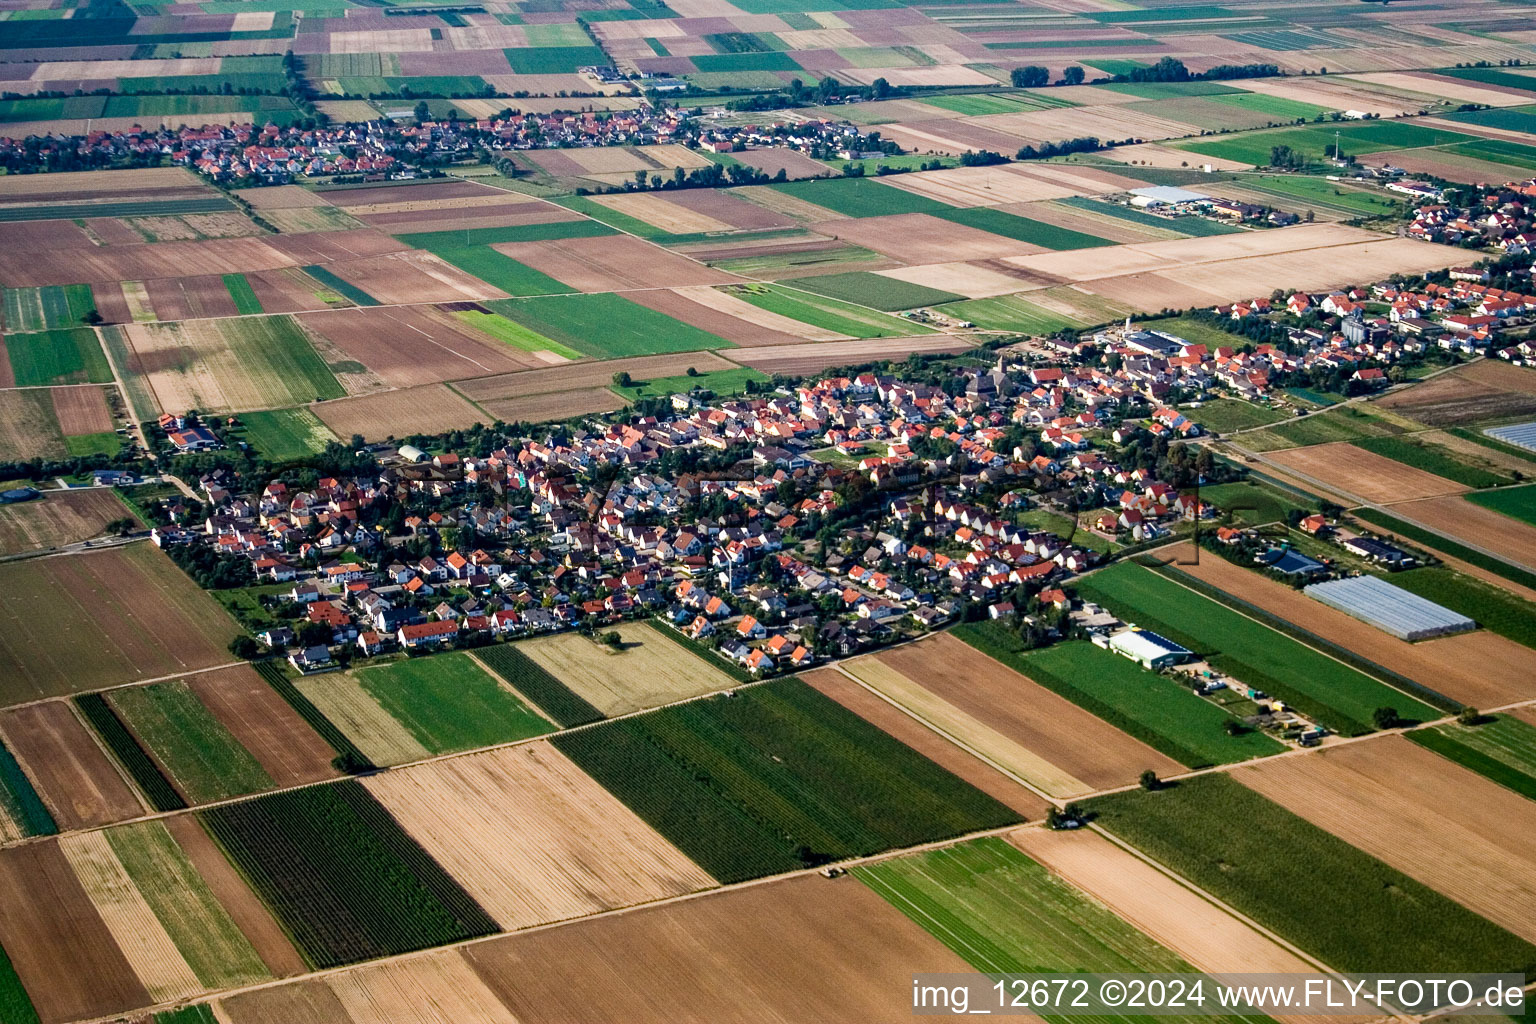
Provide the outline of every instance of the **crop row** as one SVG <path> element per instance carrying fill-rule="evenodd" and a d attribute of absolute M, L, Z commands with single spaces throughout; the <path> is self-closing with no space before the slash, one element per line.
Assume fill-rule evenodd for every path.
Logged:
<path fill-rule="evenodd" d="M 475 655 L 483 664 L 562 727 L 567 728 L 599 720 L 604 717 L 600 711 L 512 645 L 498 645 L 477 650 Z"/>
<path fill-rule="evenodd" d="M 375 767 L 369 758 L 297 688 L 278 665 L 272 662 L 260 662 L 253 665 L 256 671 L 315 731 L 337 754 L 337 763 L 348 770 L 361 771 Z"/>
<path fill-rule="evenodd" d="M 51 835 L 58 831 L 56 823 L 13 755 L 4 745 L 0 743 L 0 809 L 14 820 L 26 835 Z"/>
<path fill-rule="evenodd" d="M 83 716 L 96 730 L 104 742 L 140 789 L 155 811 L 169 811 L 186 808 L 188 804 L 100 693 L 77 696 L 75 702 Z"/>

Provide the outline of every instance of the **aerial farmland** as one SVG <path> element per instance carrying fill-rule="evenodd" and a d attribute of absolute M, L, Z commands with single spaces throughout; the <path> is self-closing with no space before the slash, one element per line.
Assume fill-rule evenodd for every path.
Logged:
<path fill-rule="evenodd" d="M 0 1024 L 630 1024 L 897 1021 L 962 997 L 917 975 L 970 976 L 973 998 L 1012 976 L 1478 973 L 1536 985 L 1536 18 L 1516 0 L 1255 3 L 1158 0 L 491 0 L 413 5 L 372 0 L 0 0 Z M 1354 1004 L 1350 1021 L 1417 1024 L 1515 1011 L 1396 996 Z M 1316 1003 L 1156 1008 L 1222 1024 L 1317 1021 Z"/>

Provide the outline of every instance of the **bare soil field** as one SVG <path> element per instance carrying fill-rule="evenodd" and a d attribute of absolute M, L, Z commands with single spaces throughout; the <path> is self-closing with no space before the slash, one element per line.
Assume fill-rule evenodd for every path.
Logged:
<path fill-rule="evenodd" d="M 522 1024 L 609 1020 L 646 1024 L 718 1024 L 723 1021 L 894 1021 L 910 1015 L 911 974 L 915 971 L 968 971 L 967 964 L 863 885 L 850 878 L 830 880 L 810 875 L 523 935 L 510 936 L 466 947 L 462 954 Z M 631 951 L 623 958 L 612 956 L 616 948 Z"/>
<path fill-rule="evenodd" d="M 1536 568 L 1536 529 L 1527 524 L 1455 496 L 1404 502 L 1389 509 L 1391 514 L 1416 522 L 1461 539 L 1471 545 L 1519 562 L 1528 567 Z"/>
<path fill-rule="evenodd" d="M 940 263 L 1024 255 L 1046 251 L 1043 247 L 923 214 L 899 214 L 824 222 L 815 226 L 817 231 L 870 249 L 911 264 Z"/>
<path fill-rule="evenodd" d="M 50 392 L 56 417 L 61 431 L 65 436 L 75 436 L 114 431 L 116 426 L 108 403 L 106 390 L 99 386 L 51 387 Z"/>
<path fill-rule="evenodd" d="M 369 778 L 364 785 L 504 929 L 513 930 L 711 888 L 716 882 L 619 801 L 546 742 L 537 742 L 435 762 Z"/>
<path fill-rule="evenodd" d="M 624 399 L 608 388 L 590 388 L 578 390 L 532 395 L 486 402 L 482 406 L 491 417 L 508 423 L 519 422 L 535 423 L 568 419 L 575 416 L 615 411 L 627 404 Z"/>
<path fill-rule="evenodd" d="M 1026 275 L 1009 273 L 1012 268 L 1000 259 L 991 261 L 938 263 L 888 269 L 876 271 L 883 276 L 972 298 L 982 298 L 1013 293 L 1033 287 L 1043 287 L 1056 281 L 1025 280 Z"/>
<path fill-rule="evenodd" d="M 90 248 L 96 244 L 86 229 L 70 221 L 47 220 L 43 221 L 13 221 L 0 224 L 0 249 L 12 251 L 28 251 L 65 248 L 78 249 Z"/>
<path fill-rule="evenodd" d="M 260 210 L 314 208 L 332 205 L 325 196 L 298 185 L 282 185 L 248 190 L 250 194 L 241 196 L 253 209 Z"/>
<path fill-rule="evenodd" d="M 93 302 L 104 323 L 124 323 L 133 321 L 133 311 L 129 305 L 120 283 L 108 282 L 96 282 L 91 285 Z"/>
<path fill-rule="evenodd" d="M 1008 834 L 1008 841 L 1070 884 L 1093 897 L 1147 935 L 1183 957 L 1196 969 L 1208 972 L 1256 972 L 1291 973 L 1311 970 L 1305 961 L 1181 885 L 1140 858 L 1097 833 L 1088 830 L 1054 831 L 1038 828 L 1023 828 Z"/>
<path fill-rule="evenodd" d="M 289 977 L 305 972 L 306 966 L 272 915 L 193 815 L 182 814 L 162 819 L 167 829 L 241 932 L 248 940 L 274 977 Z"/>
<path fill-rule="evenodd" d="M 193 675 L 186 680 L 192 692 L 253 756 L 278 787 L 301 785 L 337 777 L 338 773 L 330 764 L 334 753 L 323 739 L 247 665 Z"/>
<path fill-rule="evenodd" d="M 637 303 L 740 345 L 793 345 L 805 343 L 807 326 L 758 308 L 738 299 L 716 292 L 708 286 L 691 286 L 680 289 L 656 289 L 629 293 L 626 297 Z M 738 305 L 754 312 L 749 319 L 726 311 Z M 784 321 L 783 328 L 795 323 L 796 331 L 778 329 L 777 321 Z M 811 328 L 818 333 L 836 338 L 847 337 Z"/>
<path fill-rule="evenodd" d="M 296 267 L 271 270 L 246 272 L 244 276 L 256 295 L 264 312 L 277 314 L 326 309 L 331 307 L 320 296 L 321 286 Z"/>
<path fill-rule="evenodd" d="M 1011 164 L 995 167 L 961 167 L 896 175 L 881 180 L 895 187 L 955 206 L 964 207 L 987 206 L 1062 198 L 1078 194 L 1073 187 L 1018 170 Z M 1097 191 L 1109 191 L 1109 187 L 1100 187 Z"/>
<path fill-rule="evenodd" d="M 83 201 L 125 198 L 167 198 L 168 192 L 184 192 L 194 195 L 209 195 L 212 190 L 191 172 L 182 168 L 140 168 L 103 174 L 98 171 L 66 172 L 43 176 L 25 175 L 6 176 L 0 183 L 0 203 L 19 203 L 31 201 Z M 135 70 L 133 74 L 147 74 L 151 72 Z"/>
<path fill-rule="evenodd" d="M 344 280 L 357 287 L 383 304 L 463 301 L 506 297 L 505 293 L 484 283 L 430 253 L 422 251 L 411 251 L 329 264 L 328 269 Z"/>
<path fill-rule="evenodd" d="M 134 818 L 144 813 L 144 806 L 67 702 L 54 701 L 30 705 L 0 713 L 0 730 L 6 745 L 21 763 L 62 831 L 95 827 Z"/>
<path fill-rule="evenodd" d="M 1373 404 L 1388 408 L 1418 421 L 1437 426 L 1451 426 L 1488 419 L 1536 414 L 1536 371 L 1511 365 L 1502 361 L 1484 359 L 1436 376 L 1433 380 L 1373 400 Z"/>
<path fill-rule="evenodd" d="M 110 489 L 92 489 L 43 492 L 43 497 L 32 501 L 0 506 L 0 556 L 69 544 L 94 537 L 101 533 L 106 523 L 127 514 L 126 508 Z"/>
<path fill-rule="evenodd" d="M 406 251 L 407 247 L 392 236 L 371 228 L 273 236 L 267 236 L 267 240 L 272 248 L 286 255 L 297 265 L 308 265 L 387 255 Z"/>
<path fill-rule="evenodd" d="M 915 152 L 958 156 L 969 150 L 987 149 L 1002 152 L 1018 149 L 1020 139 L 1015 135 L 955 117 L 945 118 L 926 118 L 879 126 L 882 135 Z"/>
<path fill-rule="evenodd" d="M 802 679 L 823 694 L 962 779 L 1013 809 L 1028 820 L 1042 819 L 1051 805 L 1037 794 L 1002 774 L 888 701 L 873 693 L 833 667 L 801 674 Z"/>
<path fill-rule="evenodd" d="M 0 449 L 19 459 L 44 458 L 63 458 L 67 453 L 48 393 L 40 390 L 0 390 Z"/>
<path fill-rule="evenodd" d="M 792 346 L 780 346 L 733 349 L 732 354 L 737 361 L 768 373 L 780 373 L 800 375 L 815 373 L 827 368 L 876 359 L 900 359 L 911 353 L 952 353 L 965 351 L 975 346 L 971 340 L 944 335 L 926 337 L 859 340 Z"/>
<path fill-rule="evenodd" d="M 1108 214 L 1099 214 L 1047 201 L 1027 204 L 1010 204 L 1000 207 L 1001 212 L 1011 213 L 1068 229 L 1092 234 L 1123 244 L 1164 240 L 1182 237 L 1172 226 L 1165 228 L 1143 225 L 1119 219 Z"/>
<path fill-rule="evenodd" d="M 694 353 L 665 354 L 604 361 L 584 362 L 458 382 L 454 387 L 474 402 L 488 404 L 503 400 L 543 394 L 607 387 L 616 371 L 628 371 L 635 380 L 682 375 L 691 366 L 702 372 L 733 368 L 735 364 L 713 353 L 701 351 Z"/>
<path fill-rule="evenodd" d="M 795 222 L 789 218 L 740 199 L 726 191 L 715 189 L 688 189 L 664 195 L 663 201 L 670 205 L 704 216 L 738 230 L 762 230 L 792 226 Z"/>
<path fill-rule="evenodd" d="M 427 386 L 315 404 L 309 408 L 339 437 L 349 437 L 355 433 L 371 439 L 408 436 L 413 433 L 437 433 L 471 426 L 477 422 L 488 422 L 488 416 L 442 383 Z"/>
<path fill-rule="evenodd" d="M 1275 759 L 1233 771 L 1232 778 L 1527 940 L 1536 939 L 1536 848 L 1528 840 L 1536 831 L 1536 803 L 1397 735 L 1364 744 L 1348 744 L 1314 756 Z"/>
<path fill-rule="evenodd" d="M 1181 772 L 1177 763 L 1063 698 L 947 634 L 885 652 L 874 659 L 986 729 L 994 730 L 1092 791 L 1130 783 L 1141 771 L 1149 768 L 1161 774 Z"/>
<path fill-rule="evenodd" d="M 0 939 L 43 1022 L 51 1024 L 119 1013 L 150 1004 L 150 997 L 117 944 L 54 840 L 0 850 L 0 905 L 7 907 L 0 919 Z"/>
<path fill-rule="evenodd" d="M 1536 651 L 1484 630 L 1410 644 L 1274 581 L 1215 556 L 1201 553 L 1198 564 L 1186 563 L 1192 552 L 1186 545 L 1175 551 L 1180 571 L 1294 623 L 1381 666 L 1473 707 L 1491 707 L 1536 698 Z"/>
<path fill-rule="evenodd" d="M 734 680 L 647 623 L 631 623 L 618 627 L 624 648 L 618 653 L 594 641 L 572 633 L 542 638 L 520 645 L 521 651 L 608 717 L 612 717 L 698 695 L 731 688 Z"/>
<path fill-rule="evenodd" d="M 485 203 L 481 201 L 470 201 L 479 205 L 408 211 L 402 210 L 365 216 L 359 218 L 370 226 L 396 234 L 408 234 L 418 232 L 451 231 L 508 226 L 562 222 L 580 219 L 577 215 L 546 203 Z"/>
<path fill-rule="evenodd" d="M 323 201 L 344 208 L 403 202 L 419 203 L 424 201 L 463 198 L 481 198 L 500 194 L 498 190 L 472 182 L 453 180 L 449 181 L 434 181 L 420 184 L 328 190 L 318 194 Z"/>
<path fill-rule="evenodd" d="M 265 236 L 257 237 L 97 247 L 89 250 L 67 249 L 24 252 L 0 251 L 0 277 L 11 286 L 112 282 L 161 279 L 268 269 L 318 262 L 314 259 L 299 260 L 278 246 L 284 238 L 321 236 Z"/>
<path fill-rule="evenodd" d="M 1304 476 L 1319 479 L 1327 486 L 1348 494 L 1354 494 L 1370 502 L 1398 502 L 1438 495 L 1460 494 L 1470 490 L 1466 486 L 1359 448 L 1347 442 L 1332 443 L 1268 453 L 1264 456 Z M 1457 506 L 1467 506 L 1466 502 L 1457 501 Z"/>
<path fill-rule="evenodd" d="M 1128 110 L 1116 104 L 1094 107 L 1060 108 L 1016 113 L 987 115 L 970 119 L 972 123 L 1014 135 L 1023 140 L 1054 140 L 1090 136 L 1105 140 L 1139 139 L 1152 141 L 1200 134 L 1200 128 L 1183 122 L 1150 114 L 1144 110 Z"/>
<path fill-rule="evenodd" d="M 773 176 L 783 169 L 789 178 L 801 178 L 832 174 L 830 168 L 798 152 L 776 147 L 765 149 L 751 149 L 731 154 L 736 161 Z"/>
<path fill-rule="evenodd" d="M 669 201 L 658 194 L 635 193 L 595 197 L 594 201 L 604 206 L 640 220 L 669 233 L 719 232 L 732 230 L 732 225 L 709 215 L 700 210 L 689 209 Z"/>
<path fill-rule="evenodd" d="M 104 551 L 38 559 L 0 566 L 0 702 L 7 704 L 208 667 L 230 660 L 225 645 L 238 630 L 223 608 L 195 586 L 166 556 L 146 542 Z M 52 642 L 36 643 L 33 623 L 48 622 Z"/>
<path fill-rule="evenodd" d="M 534 242 L 496 244 L 491 247 L 580 291 L 587 293 L 642 288 L 662 288 L 683 285 L 706 285 L 732 283 L 741 280 L 735 276 L 711 269 L 640 239 L 629 236 L 605 236 Z"/>
<path fill-rule="evenodd" d="M 538 358 L 482 336 L 449 314 L 428 306 L 399 306 L 395 307 L 363 307 L 306 314 L 298 318 L 306 327 L 332 341 L 349 356 L 367 366 L 392 387 L 409 387 L 461 378 L 497 374 L 544 365 Z"/>

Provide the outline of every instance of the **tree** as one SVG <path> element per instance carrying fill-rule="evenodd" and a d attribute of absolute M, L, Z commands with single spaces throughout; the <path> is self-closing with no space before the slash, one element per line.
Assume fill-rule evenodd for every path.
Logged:
<path fill-rule="evenodd" d="M 430 117 L 430 107 L 424 99 L 416 103 L 413 111 L 413 115 L 416 121 L 420 123 L 427 121 Z"/>
<path fill-rule="evenodd" d="M 1457 716 L 1458 723 L 1464 726 L 1475 726 L 1481 724 L 1485 721 L 1485 717 L 1474 707 L 1468 706 L 1461 709 Z"/>
<path fill-rule="evenodd" d="M 616 650 L 620 649 L 623 643 L 621 635 L 616 631 L 611 630 L 606 632 L 602 635 L 601 640 L 605 645 Z"/>
<path fill-rule="evenodd" d="M 299 626 L 295 634 L 297 640 L 302 647 L 323 646 L 328 646 L 333 638 L 333 631 L 331 627 L 323 623 L 315 622 L 305 622 Z"/>
<path fill-rule="evenodd" d="M 228 648 L 231 654 L 238 658 L 245 660 L 253 660 L 261 655 L 262 647 L 255 639 L 247 635 L 241 635 L 236 637 L 229 643 Z"/>
<path fill-rule="evenodd" d="M 1379 730 L 1386 730 L 1400 727 L 1403 722 L 1397 709 L 1390 706 L 1383 706 L 1375 709 L 1372 714 L 1372 719 L 1374 727 Z"/>
<path fill-rule="evenodd" d="M 1049 84 L 1050 77 L 1048 68 L 1032 65 L 1027 65 L 1012 69 L 1010 76 L 1011 84 L 1017 88 L 1043 87 Z"/>
<path fill-rule="evenodd" d="M 1143 771 L 1139 777 L 1139 783 L 1142 789 L 1146 791 L 1154 791 L 1162 788 L 1162 783 L 1155 771 L 1148 769 Z"/>
<path fill-rule="evenodd" d="M 1084 69 L 1080 66 L 1076 65 L 1067 66 L 1063 71 L 1063 83 L 1069 86 L 1079 85 L 1084 81 L 1085 75 Z"/>
<path fill-rule="evenodd" d="M 632 386 L 632 379 L 630 374 L 626 371 L 620 371 L 613 374 L 612 381 L 615 386 L 622 388 L 628 388 Z"/>

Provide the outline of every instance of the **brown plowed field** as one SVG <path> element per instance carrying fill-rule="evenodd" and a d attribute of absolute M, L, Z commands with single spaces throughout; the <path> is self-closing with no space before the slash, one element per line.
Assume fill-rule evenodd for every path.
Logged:
<path fill-rule="evenodd" d="M 382 256 L 351 260 L 330 264 L 327 269 L 359 288 L 382 304 L 465 301 L 505 297 L 505 293 L 486 284 L 427 252 L 411 251 Z"/>
<path fill-rule="evenodd" d="M 278 268 L 316 260 L 298 260 L 278 247 L 279 236 L 258 237 L 99 247 L 88 250 L 69 249 L 16 252 L 0 250 L 0 278 L 10 286 L 108 282 L 171 278 L 213 273 L 218 274 Z"/>
<path fill-rule="evenodd" d="M 812 687 L 967 782 L 1013 809 L 1027 820 L 1038 820 L 1046 814 L 1049 804 L 1044 798 L 1009 778 L 924 725 L 911 716 L 834 669 L 819 669 L 800 676 Z"/>
<path fill-rule="evenodd" d="M 911 1016 L 911 973 L 970 971 L 965 962 L 867 888 L 849 877 L 833 880 L 810 875 L 523 935 L 514 935 L 466 947 L 461 952 L 521 1024 L 617 1020 L 633 1024 L 711 1024 L 757 1021 L 895 1022 Z"/>
<path fill-rule="evenodd" d="M 1397 502 L 1437 495 L 1459 494 L 1469 490 L 1466 486 L 1362 449 L 1346 442 L 1333 443 L 1267 453 L 1265 457 L 1308 477 L 1314 478 L 1343 493 L 1356 495 L 1369 502 Z"/>
<path fill-rule="evenodd" d="M 775 147 L 764 149 L 751 149 L 731 154 L 734 160 L 770 175 L 775 175 L 782 168 L 790 178 L 801 178 L 832 174 L 828 167 L 798 152 Z"/>
<path fill-rule="evenodd" d="M 1232 771 L 1233 778 L 1335 835 L 1528 940 L 1536 940 L 1536 830 L 1536 803 L 1397 735 L 1365 743 L 1346 744 L 1317 755 L 1274 759 Z"/>
<path fill-rule="evenodd" d="M 662 288 L 686 285 L 735 283 L 741 280 L 733 275 L 711 269 L 640 239 L 629 236 L 605 236 L 533 242 L 495 244 L 493 248 L 582 292 L 596 292 L 643 288 Z"/>
<path fill-rule="evenodd" d="M 239 630 L 224 610 L 186 577 L 165 555 L 147 543 L 107 550 L 0 565 L 0 703 L 9 704 L 207 667 L 229 661 L 225 645 Z M 37 642 L 38 630 L 46 622 L 48 642 Z"/>
<path fill-rule="evenodd" d="M 336 777 L 338 773 L 330 764 L 334 752 L 304 720 L 246 665 L 190 676 L 187 682 L 193 693 L 255 758 L 279 787 L 299 785 Z"/>
<path fill-rule="evenodd" d="M 604 387 L 609 384 L 615 371 L 627 371 L 636 381 L 684 374 L 691 365 L 701 372 L 732 368 L 735 364 L 709 352 L 646 356 L 597 362 L 585 362 L 459 382 L 455 387 L 474 402 L 489 402 L 526 396 Z"/>
<path fill-rule="evenodd" d="M 1456 425 L 1480 420 L 1536 414 L 1536 371 L 1511 365 L 1501 360 L 1482 360 L 1437 376 L 1431 380 L 1374 400 L 1378 404 L 1421 422 L 1439 426 Z"/>
<path fill-rule="evenodd" d="M 31 251 L 43 249 L 79 248 L 91 248 L 94 243 L 84 229 L 70 221 L 48 220 L 44 221 L 21 221 L 0 223 L 0 251 Z"/>
<path fill-rule="evenodd" d="M 350 1024 L 350 1017 L 334 991 L 322 980 L 317 979 L 255 990 L 219 1000 L 219 1012 L 223 1019 L 235 1024 Z"/>
<path fill-rule="evenodd" d="M 836 220 L 817 224 L 816 231 L 865 247 L 911 264 L 924 264 L 1017 256 L 1046 251 L 1043 247 L 1005 237 L 924 214 L 898 214 L 857 219 Z"/>
<path fill-rule="evenodd" d="M 859 340 L 788 346 L 742 348 L 732 349 L 732 355 L 737 361 L 768 373 L 809 374 L 831 367 L 877 359 L 902 359 L 913 353 L 958 353 L 975 347 L 971 341 L 946 335 L 927 337 Z"/>
<path fill-rule="evenodd" d="M 120 282 L 97 282 L 91 285 L 95 307 L 105 323 L 125 323 L 133 321 L 131 310 L 123 294 Z"/>
<path fill-rule="evenodd" d="M 627 405 L 625 400 L 607 388 L 591 388 L 579 390 L 532 395 L 486 402 L 482 406 L 491 417 L 509 423 L 522 421 L 532 423 L 567 419 L 574 416 L 610 412 Z"/>
<path fill-rule="evenodd" d="M 477 422 L 488 421 L 488 417 L 468 401 L 441 383 L 422 387 L 320 403 L 309 407 L 339 438 L 359 434 L 370 439 L 407 436 L 414 433 L 430 434 L 469 427 Z"/>
<path fill-rule="evenodd" d="M 328 304 L 316 294 L 322 287 L 295 267 L 272 270 L 246 272 L 245 277 L 258 299 L 264 312 L 276 314 L 326 309 Z"/>
<path fill-rule="evenodd" d="M 73 543 L 94 537 L 100 533 L 107 522 L 126 515 L 126 509 L 110 489 L 94 488 L 78 490 L 44 492 L 44 497 L 32 501 L 0 506 L 0 556 Z"/>
<path fill-rule="evenodd" d="M 0 733 L 26 771 L 62 831 L 94 827 L 134 818 L 144 813 L 143 805 L 67 702 L 48 702 L 0 712 Z"/>
<path fill-rule="evenodd" d="M 421 845 L 506 929 L 512 930 L 679 895 L 715 886 L 715 880 L 550 745 L 541 741 L 369 777 L 363 784 Z"/>
<path fill-rule="evenodd" d="M 368 307 L 303 314 L 298 318 L 305 326 L 327 338 L 394 387 L 409 387 L 462 378 L 497 374 L 544 365 L 531 355 L 485 338 L 449 314 L 429 307 Z"/>
<path fill-rule="evenodd" d="M 667 203 L 700 213 L 740 230 L 760 230 L 794 226 L 795 220 L 738 198 L 725 191 L 716 189 L 690 189 L 663 194 Z"/>
<path fill-rule="evenodd" d="M 164 818 L 163 823 L 240 931 L 244 934 L 274 977 L 289 977 L 305 972 L 306 966 L 274 918 L 193 815 L 181 814 Z"/>
<path fill-rule="evenodd" d="M 297 265 L 321 264 L 405 252 L 408 247 L 388 234 L 369 228 L 273 236 L 268 236 L 269 243 L 275 250 L 286 255 Z"/>
<path fill-rule="evenodd" d="M 548 204 L 519 203 L 488 205 L 466 208 L 439 209 L 428 211 L 411 211 L 399 210 L 362 216 L 362 220 L 373 227 L 396 234 L 407 234 L 419 232 L 446 231 L 571 221 L 580 219 L 578 215 Z"/>
<path fill-rule="evenodd" d="M 1414 521 L 1461 539 L 1472 545 L 1519 562 L 1529 568 L 1536 569 L 1536 529 L 1527 524 L 1456 496 L 1406 502 L 1389 510 L 1392 514 Z"/>
<path fill-rule="evenodd" d="M 0 905 L 6 908 L 0 919 L 0 939 L 44 1024 L 116 1014 L 153 1002 L 124 956 L 54 840 L 0 851 Z"/>
<path fill-rule="evenodd" d="M 169 280 L 144 282 L 161 320 L 234 316 L 239 313 L 220 275 L 202 275 Z M 180 315 L 174 315 L 166 309 L 181 309 Z M 167 304 L 162 307 L 162 298 Z"/>
<path fill-rule="evenodd" d="M 876 659 L 985 726 L 999 733 L 1096 790 L 1127 784 L 1148 768 L 1163 774 L 1176 774 L 1184 769 L 1175 762 L 1075 705 L 946 633 L 924 641 L 885 652 Z"/>
<path fill-rule="evenodd" d="M 385 203 L 407 202 L 500 195 L 500 191 L 476 183 L 461 181 L 448 181 L 411 185 L 364 187 L 352 189 L 327 190 L 319 194 L 329 203 L 344 208 Z"/>
<path fill-rule="evenodd" d="M 630 300 L 740 345 L 783 345 L 802 344 L 808 339 L 734 316 L 721 310 L 694 300 L 691 296 L 672 289 L 654 289 L 631 293 L 627 296 Z"/>
<path fill-rule="evenodd" d="M 179 278 L 148 280 L 143 282 L 146 292 L 159 320 L 172 321 L 191 319 L 197 315 L 194 311 L 188 298 L 181 289 Z"/>
<path fill-rule="evenodd" d="M 1291 622 L 1366 659 L 1465 704 L 1486 708 L 1536 698 L 1536 651 L 1484 630 L 1410 644 L 1292 589 L 1212 554 L 1202 553 L 1198 564 L 1186 564 L 1191 550 L 1186 546 L 1175 553 L 1180 571 Z"/>
<path fill-rule="evenodd" d="M 114 431 L 115 426 L 104 388 L 96 386 L 53 387 L 50 392 L 61 432 L 67 436 L 74 436 Z"/>

